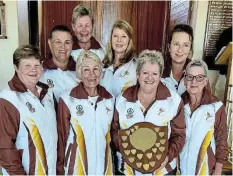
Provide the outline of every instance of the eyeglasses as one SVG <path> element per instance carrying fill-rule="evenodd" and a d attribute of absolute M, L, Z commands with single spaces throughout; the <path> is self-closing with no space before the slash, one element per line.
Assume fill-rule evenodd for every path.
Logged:
<path fill-rule="evenodd" d="M 197 75 L 195 76 L 190 74 L 186 74 L 188 75 L 185 75 L 185 79 L 188 81 L 193 81 L 194 77 L 195 78 L 197 82 L 201 82 L 207 77 L 204 75 Z"/>

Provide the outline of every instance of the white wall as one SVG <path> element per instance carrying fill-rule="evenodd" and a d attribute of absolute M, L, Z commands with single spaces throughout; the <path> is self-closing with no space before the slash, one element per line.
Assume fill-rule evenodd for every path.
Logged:
<path fill-rule="evenodd" d="M 19 43 L 18 23 L 17 12 L 17 1 L 8 1 L 4 0 L 5 5 L 5 9 L 6 25 L 6 31 L 7 39 L 0 39 L 0 90 L 6 87 L 8 82 L 12 77 L 14 73 L 13 60 L 13 54 L 14 50 L 18 47 Z"/>

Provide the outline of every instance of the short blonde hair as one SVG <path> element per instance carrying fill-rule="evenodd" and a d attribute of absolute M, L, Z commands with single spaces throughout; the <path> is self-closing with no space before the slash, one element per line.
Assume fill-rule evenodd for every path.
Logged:
<path fill-rule="evenodd" d="M 90 51 L 82 51 L 78 57 L 78 58 L 76 62 L 76 71 L 78 79 L 82 78 L 81 77 L 81 72 L 82 64 L 85 59 L 90 59 L 98 63 L 99 68 L 101 73 L 102 73 L 103 68 L 102 63 L 99 57 L 94 53 Z"/>
<path fill-rule="evenodd" d="M 21 60 L 23 59 L 27 59 L 33 57 L 38 60 L 39 60 L 40 63 L 42 63 L 42 59 L 41 54 L 39 48 L 35 47 L 31 45 L 23 45 L 19 46 L 14 52 L 13 57 L 13 63 L 17 68 L 19 65 Z"/>
<path fill-rule="evenodd" d="M 148 62 L 152 64 L 157 64 L 159 67 L 160 71 L 160 75 L 162 76 L 164 68 L 164 59 L 161 53 L 162 52 L 159 52 L 155 50 L 145 50 L 141 52 L 138 57 L 136 61 L 137 63 L 136 72 L 139 73 L 143 65 Z"/>
<path fill-rule="evenodd" d="M 205 76 L 207 77 L 208 75 L 208 67 L 205 61 L 204 61 L 200 59 L 195 59 L 197 60 L 191 60 L 193 61 L 189 62 L 187 66 L 186 65 L 185 73 L 187 73 L 188 69 L 192 67 L 199 67 L 203 68 Z"/>
<path fill-rule="evenodd" d="M 92 24 L 93 26 L 94 22 L 94 18 L 92 12 L 90 8 L 84 5 L 81 5 L 81 4 L 77 6 L 73 9 L 72 19 L 72 23 L 75 24 L 78 17 L 87 16 L 89 16 L 91 18 Z"/>
<path fill-rule="evenodd" d="M 113 25 L 111 31 L 110 39 L 107 44 L 106 48 L 107 52 L 105 56 L 103 61 L 104 67 L 107 67 L 113 64 L 114 62 L 115 57 L 114 55 L 114 51 L 112 47 L 112 36 L 114 29 L 116 29 L 117 28 L 122 30 L 128 35 L 129 39 L 129 43 L 125 53 L 125 57 L 120 60 L 120 63 L 123 64 L 129 62 L 132 58 L 136 56 L 136 54 L 133 42 L 133 29 L 132 27 L 127 21 L 123 20 L 117 20 Z"/>

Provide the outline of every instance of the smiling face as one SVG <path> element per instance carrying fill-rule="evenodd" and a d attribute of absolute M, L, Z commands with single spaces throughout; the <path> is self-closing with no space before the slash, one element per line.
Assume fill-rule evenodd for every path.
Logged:
<path fill-rule="evenodd" d="M 42 66 L 39 60 L 34 57 L 32 57 L 25 59 L 21 59 L 18 67 L 14 66 L 16 71 L 17 75 L 24 85 L 28 88 L 35 87 L 39 80 L 42 72 Z"/>
<path fill-rule="evenodd" d="M 208 80 L 206 76 L 203 68 L 199 66 L 195 66 L 191 67 L 187 70 L 185 78 L 185 85 L 188 93 L 193 95 L 202 93 L 203 89 L 207 86 Z M 197 76 L 192 80 L 190 79 L 194 76 Z M 199 79 L 199 83 L 198 81 Z"/>
<path fill-rule="evenodd" d="M 183 32 L 175 32 L 174 34 L 173 32 L 172 39 L 170 44 L 169 51 L 171 56 L 172 62 L 178 63 L 182 63 L 182 64 L 186 62 L 186 60 L 188 57 L 190 53 L 191 49 L 191 44 L 190 37 L 187 33 Z"/>
<path fill-rule="evenodd" d="M 81 69 L 80 78 L 81 79 L 83 83 L 85 88 L 89 89 L 96 88 L 96 87 L 99 83 L 102 76 L 101 76 L 102 74 L 99 63 L 93 59 L 85 58 L 82 63 Z"/>
<path fill-rule="evenodd" d="M 137 73 L 137 78 L 140 85 L 140 88 L 144 91 L 142 92 L 149 93 L 155 93 L 155 92 L 157 89 L 158 85 L 160 81 L 160 70 L 158 65 L 156 64 L 152 64 L 148 62 L 147 62 L 142 66 L 141 70 Z"/>
<path fill-rule="evenodd" d="M 125 31 L 121 29 L 117 28 L 115 28 L 112 33 L 112 47 L 115 53 L 120 54 L 125 53 L 127 48 L 129 44 L 129 39 L 130 41 L 129 37 Z"/>
<path fill-rule="evenodd" d="M 52 34 L 52 38 L 48 40 L 49 45 L 53 58 L 52 58 L 55 64 L 58 62 L 60 63 L 64 62 L 68 62 L 72 49 L 72 37 L 68 32 L 58 31 L 54 31 Z"/>
<path fill-rule="evenodd" d="M 92 21 L 90 17 L 91 16 L 86 15 L 85 16 L 81 16 L 76 19 L 76 23 L 72 24 L 72 28 L 77 38 L 80 43 L 86 43 L 90 42 L 90 40 L 92 36 L 92 31 L 93 27 L 92 25 Z"/>

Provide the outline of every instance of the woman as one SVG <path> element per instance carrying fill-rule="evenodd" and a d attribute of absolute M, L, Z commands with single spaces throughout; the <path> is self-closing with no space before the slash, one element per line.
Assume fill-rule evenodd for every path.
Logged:
<path fill-rule="evenodd" d="M 57 135 L 55 105 L 52 91 L 50 90 L 48 86 L 40 82 L 38 82 L 40 78 L 42 70 L 42 64 L 41 66 L 42 59 L 38 49 L 28 45 L 17 47 L 13 55 L 13 59 L 14 67 L 16 72 L 13 78 L 9 82 L 9 88 L 3 90 L 0 94 L 0 107 L 1 111 L 0 126 L 0 163 L 3 169 L 3 174 L 6 175 L 56 175 L 57 143 Z"/>
<path fill-rule="evenodd" d="M 111 122 L 113 117 L 114 99 L 103 87 L 98 84 L 102 76 L 102 64 L 100 58 L 89 50 L 88 52 L 82 52 L 78 58 L 76 66 L 77 75 L 81 81 L 79 85 L 74 88 L 69 92 L 65 93 L 59 100 L 58 111 L 58 151 L 57 174 L 62 175 L 112 175 L 112 163 L 110 145 L 110 130 Z"/>
<path fill-rule="evenodd" d="M 147 156 L 153 160 L 148 162 L 153 166 L 149 174 L 166 174 L 171 175 L 176 173 L 176 158 L 184 145 L 185 137 L 185 124 L 183 114 L 183 104 L 179 95 L 174 91 L 169 89 L 162 84 L 160 80 L 164 69 L 164 62 L 161 53 L 154 51 L 144 50 L 137 59 L 137 76 L 138 84 L 129 88 L 117 98 L 115 107 L 114 118 L 112 124 L 112 128 L 111 132 L 114 145 L 117 150 L 120 150 L 123 157 L 121 167 L 122 172 L 127 175 L 139 175 L 143 173 L 149 173 L 145 171 L 149 169 L 145 159 L 143 165 L 144 169 L 138 169 L 131 165 L 125 161 L 135 158 L 131 155 L 129 159 L 121 150 L 125 145 L 120 139 L 124 140 L 125 136 L 120 136 L 121 132 L 129 129 L 132 133 L 132 126 L 136 124 L 146 124 L 152 126 L 152 129 L 157 128 L 165 128 L 167 137 L 166 137 L 159 143 L 155 144 L 159 146 L 166 142 L 168 147 L 167 152 L 163 152 L 164 159 L 160 161 L 159 167 L 154 167 L 155 163 L 149 152 Z M 137 139 L 143 144 L 142 140 L 150 140 L 151 136 L 147 134 Z M 129 150 L 133 153 L 135 153 L 135 148 Z M 142 158 L 142 155 L 136 153 L 138 157 Z M 146 153 L 137 150 L 138 153 L 142 152 L 146 155 Z M 141 166 L 139 161 L 136 165 Z M 147 151 L 152 150 L 149 147 Z M 159 137 L 158 136 L 153 138 L 155 139 Z M 129 144 L 125 147 L 128 148 Z M 152 149 L 153 151 L 158 149 Z"/>
<path fill-rule="evenodd" d="M 102 45 L 92 36 L 94 21 L 93 15 L 91 9 L 88 7 L 80 4 L 74 8 L 72 16 L 72 23 L 71 23 L 75 36 L 73 39 L 74 43 L 73 44 L 73 49 L 71 54 L 73 57 L 75 61 L 76 61 L 80 53 L 84 50 L 89 50 L 94 53 L 102 60 L 103 60 L 105 53 Z"/>
<path fill-rule="evenodd" d="M 201 60 L 193 60 L 187 65 L 185 75 L 185 84 L 187 91 L 182 96 L 184 103 L 185 116 L 186 126 L 186 141 L 183 149 L 180 155 L 180 170 L 182 175 L 221 175 L 223 164 L 226 159 L 227 145 L 227 129 L 225 109 L 224 108 L 223 103 L 210 94 L 206 87 L 208 83 L 207 72 L 208 72 L 208 68 L 205 62 Z"/>
<path fill-rule="evenodd" d="M 189 57 L 193 52 L 193 42 L 194 38 L 193 34 L 193 30 L 191 26 L 184 24 L 178 24 L 172 30 L 169 42 L 169 52 L 167 58 L 166 57 L 165 69 L 162 77 L 163 77 L 162 81 L 170 88 L 177 91 L 177 93 L 181 95 L 185 92 L 184 79 L 184 71 L 186 66 L 190 61 Z"/>
<path fill-rule="evenodd" d="M 103 61 L 104 67 L 104 76 L 102 80 L 101 81 L 101 85 L 103 86 L 111 93 L 115 96 L 117 96 L 123 91 L 127 88 L 131 86 L 136 84 L 136 65 L 134 57 L 135 57 L 135 52 L 132 38 L 133 36 L 133 30 L 129 23 L 123 20 L 117 20 L 113 25 L 111 32 L 111 36 L 107 46 L 107 53 Z"/>

